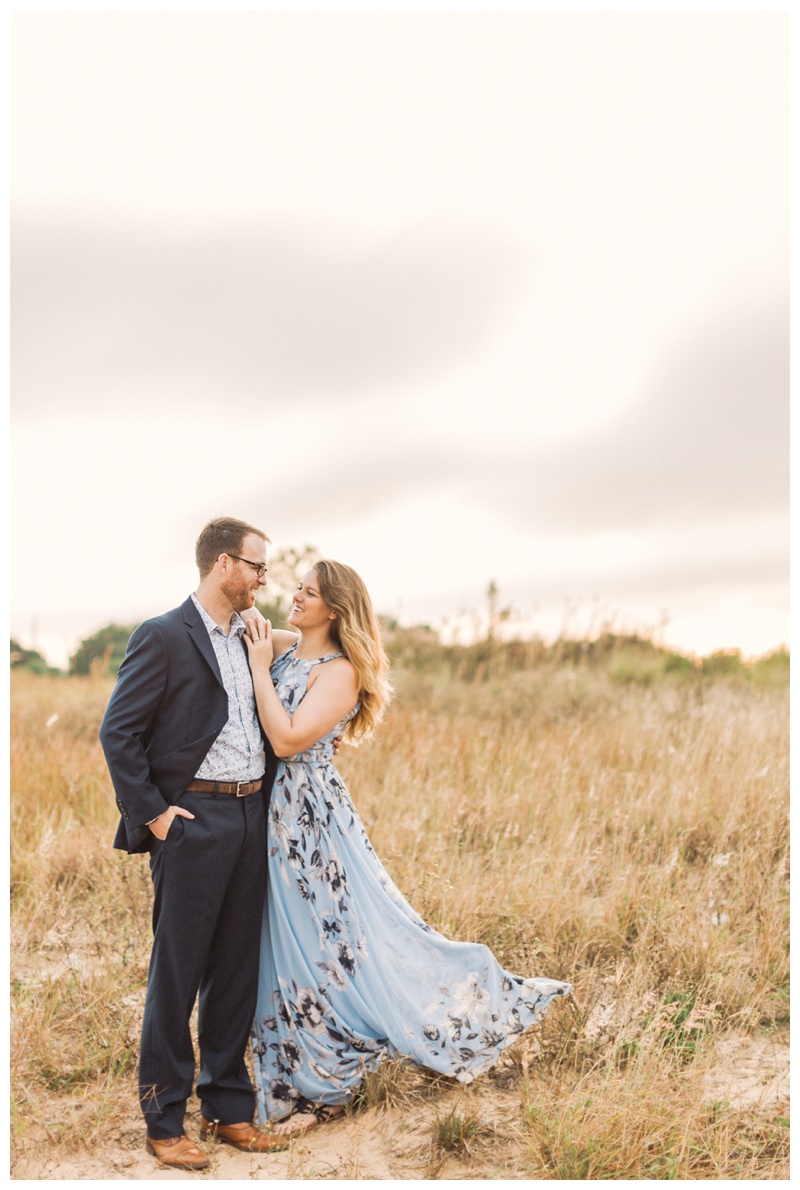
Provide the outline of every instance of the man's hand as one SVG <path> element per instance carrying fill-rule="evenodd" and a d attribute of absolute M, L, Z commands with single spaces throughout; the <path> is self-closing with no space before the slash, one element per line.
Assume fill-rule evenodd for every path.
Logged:
<path fill-rule="evenodd" d="M 161 841 L 165 839 L 172 823 L 175 817 L 179 816 L 190 819 L 194 819 L 195 815 L 179 806 L 171 806 L 148 825 L 153 834 Z"/>
<path fill-rule="evenodd" d="M 332 742 L 333 746 L 333 750 L 334 756 L 338 755 L 343 740 L 343 736 L 339 735 L 334 738 Z"/>

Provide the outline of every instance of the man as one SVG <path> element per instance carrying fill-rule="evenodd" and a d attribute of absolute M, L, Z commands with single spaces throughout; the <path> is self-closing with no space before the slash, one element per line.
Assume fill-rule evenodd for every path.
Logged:
<path fill-rule="evenodd" d="M 266 801 L 274 778 L 276 759 L 259 726 L 243 635 L 245 625 L 239 613 L 253 606 L 259 589 L 266 583 L 266 534 L 233 518 L 218 518 L 203 528 L 195 548 L 200 581 L 197 591 L 178 608 L 143 623 L 133 633 L 99 733 L 122 816 L 114 845 L 130 853 L 149 851 L 154 890 L 153 943 L 141 1040 L 139 1092 L 147 1130 L 146 1148 L 166 1166 L 200 1170 L 209 1164 L 205 1152 L 184 1135 L 184 1115 L 196 1072 L 189 1020 L 199 991 L 198 1036 L 201 1068 L 196 1090 L 201 1103 L 200 1135 L 213 1136 L 246 1151 L 269 1152 L 286 1147 L 287 1140 L 253 1127 L 254 1093 L 244 1060 L 257 994 L 260 920 L 266 881 Z"/>

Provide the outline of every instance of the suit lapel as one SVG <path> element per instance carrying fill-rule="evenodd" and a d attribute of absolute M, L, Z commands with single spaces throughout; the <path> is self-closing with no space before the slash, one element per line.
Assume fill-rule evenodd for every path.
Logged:
<path fill-rule="evenodd" d="M 183 615 L 190 637 L 205 661 L 209 666 L 218 682 L 224 687 L 221 674 L 214 649 L 210 639 L 208 631 L 190 595 L 182 606 Z"/>

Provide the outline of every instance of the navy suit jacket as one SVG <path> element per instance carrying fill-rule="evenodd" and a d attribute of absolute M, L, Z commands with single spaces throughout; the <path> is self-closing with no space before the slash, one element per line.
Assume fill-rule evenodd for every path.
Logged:
<path fill-rule="evenodd" d="M 180 607 L 140 624 L 132 634 L 99 732 L 121 816 L 113 846 L 131 853 L 151 850 L 153 835 L 146 824 L 165 811 L 191 781 L 228 719 L 228 700 L 208 631 L 190 596 Z M 264 736 L 266 759 L 265 788 L 270 791 L 278 763 L 268 740 Z"/>

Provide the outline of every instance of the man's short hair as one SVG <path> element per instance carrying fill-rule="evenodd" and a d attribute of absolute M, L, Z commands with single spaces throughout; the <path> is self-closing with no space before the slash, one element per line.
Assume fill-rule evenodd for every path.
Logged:
<path fill-rule="evenodd" d="M 266 542 L 270 541 L 269 537 L 261 530 L 243 521 L 228 517 L 220 517 L 209 522 L 202 530 L 196 544 L 196 562 L 202 579 L 211 571 L 220 554 L 225 553 L 234 555 L 240 552 L 244 538 L 250 534 L 258 535 Z"/>

